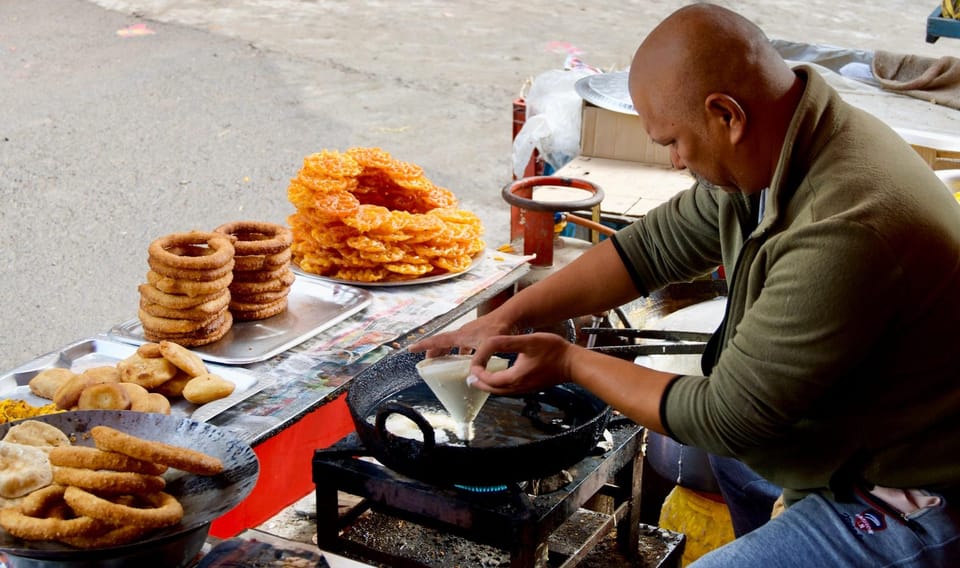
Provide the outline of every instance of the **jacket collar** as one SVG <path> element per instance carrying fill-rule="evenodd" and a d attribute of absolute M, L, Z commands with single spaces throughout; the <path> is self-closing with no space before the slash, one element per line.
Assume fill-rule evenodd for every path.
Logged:
<path fill-rule="evenodd" d="M 775 224 L 820 151 L 837 130 L 842 104 L 839 96 L 814 69 L 806 65 L 794 67 L 794 71 L 805 83 L 804 91 L 789 125 L 769 189 L 766 193 L 765 215 L 757 230 L 762 233 Z"/>

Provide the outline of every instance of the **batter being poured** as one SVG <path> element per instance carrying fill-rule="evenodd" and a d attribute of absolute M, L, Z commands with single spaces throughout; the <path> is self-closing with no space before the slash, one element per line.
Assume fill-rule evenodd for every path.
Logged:
<path fill-rule="evenodd" d="M 450 355 L 422 360 L 416 366 L 417 372 L 458 425 L 459 429 L 458 436 L 465 441 L 473 438 L 472 426 L 474 421 L 488 398 L 489 393 L 470 387 L 465 380 L 469 374 L 471 355 Z M 506 359 L 494 356 L 488 360 L 487 369 L 492 372 L 506 369 L 509 363 Z"/>

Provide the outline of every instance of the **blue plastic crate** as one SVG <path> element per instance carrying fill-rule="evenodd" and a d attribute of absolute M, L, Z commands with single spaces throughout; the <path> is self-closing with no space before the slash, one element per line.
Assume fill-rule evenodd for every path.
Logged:
<path fill-rule="evenodd" d="M 941 37 L 960 38 L 960 20 L 943 17 L 942 9 L 942 5 L 935 8 L 927 20 L 926 42 L 930 43 L 934 43 Z"/>

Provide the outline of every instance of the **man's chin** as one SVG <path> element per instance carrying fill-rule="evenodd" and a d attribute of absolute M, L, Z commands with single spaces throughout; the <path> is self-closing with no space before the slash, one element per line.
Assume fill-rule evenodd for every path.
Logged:
<path fill-rule="evenodd" d="M 697 183 L 705 189 L 723 191 L 729 193 L 736 193 L 740 191 L 739 188 L 732 186 L 720 185 L 713 183 L 701 176 L 691 172 L 692 175 Z"/>

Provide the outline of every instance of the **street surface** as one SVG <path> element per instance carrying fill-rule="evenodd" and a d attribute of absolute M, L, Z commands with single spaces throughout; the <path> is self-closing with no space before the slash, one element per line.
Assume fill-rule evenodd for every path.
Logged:
<path fill-rule="evenodd" d="M 524 93 L 525 83 L 542 72 L 561 68 L 568 53 L 604 70 L 625 69 L 644 34 L 685 1 L 639 0 L 612 3 L 563 0 L 513 2 L 341 0 L 130 0 L 0 0 L 0 323 L 0 370 L 10 369 L 71 342 L 98 334 L 137 315 L 138 284 L 145 280 L 148 243 L 162 235 L 248 218 L 283 223 L 293 208 L 286 199 L 287 181 L 298 172 L 304 156 L 324 149 L 375 146 L 423 167 L 431 180 L 460 196 L 462 206 L 482 216 L 491 248 L 508 241 L 509 210 L 500 197 L 500 188 L 511 179 L 512 100 Z M 939 56 L 960 53 L 960 40 L 945 38 L 932 45 L 925 42 L 926 19 L 939 0 L 790 0 L 746 0 L 721 2 L 755 20 L 773 38 L 851 48 Z"/>

